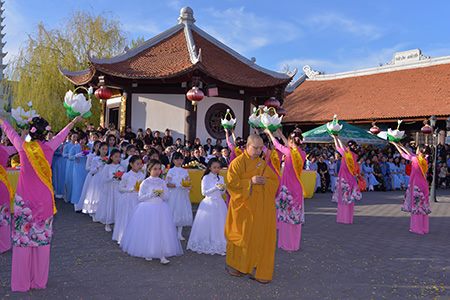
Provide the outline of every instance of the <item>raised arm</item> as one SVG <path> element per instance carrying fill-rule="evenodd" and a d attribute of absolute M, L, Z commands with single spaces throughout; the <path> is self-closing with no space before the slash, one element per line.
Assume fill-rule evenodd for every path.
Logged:
<path fill-rule="evenodd" d="M 404 147 L 395 142 L 391 142 L 396 148 L 402 157 L 407 160 L 411 160 L 413 155 Z"/>
<path fill-rule="evenodd" d="M 225 129 L 226 138 L 226 142 L 228 147 L 230 150 L 230 151 L 234 151 L 235 144 L 234 143 L 234 138 L 232 143 L 230 140 L 230 138 L 228 129 Z M 232 133 L 234 137 L 234 132 L 232 132 Z"/>
<path fill-rule="evenodd" d="M 264 131 L 266 134 L 271 140 L 276 150 L 277 150 L 283 154 L 284 155 L 288 155 L 290 151 L 290 150 L 288 147 L 281 145 L 278 141 L 274 136 L 270 130 L 267 129 Z"/>
<path fill-rule="evenodd" d="M 75 118 L 71 121 L 71 122 L 67 124 L 65 128 L 60 131 L 52 140 L 47 143 L 48 146 L 54 151 L 61 145 L 69 133 L 71 129 L 75 126 L 75 124 L 79 122 L 82 118 L 83 117 L 79 116 Z"/>
<path fill-rule="evenodd" d="M 6 121 L 0 118 L 0 125 L 3 129 L 4 130 L 6 135 L 13 145 L 15 149 L 17 149 L 18 152 L 22 147 L 23 140 L 10 124 Z"/>
<path fill-rule="evenodd" d="M 282 132 L 281 129 L 278 129 L 277 131 L 277 135 L 282 139 L 285 146 L 289 145 L 288 144 L 288 140 Z"/>

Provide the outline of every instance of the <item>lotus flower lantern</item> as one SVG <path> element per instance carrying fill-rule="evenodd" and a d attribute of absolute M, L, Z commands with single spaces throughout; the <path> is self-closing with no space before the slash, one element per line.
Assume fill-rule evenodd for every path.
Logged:
<path fill-rule="evenodd" d="M 399 130 L 400 125 L 402 122 L 402 120 L 398 120 L 397 123 L 398 123 L 397 128 L 398 129 L 392 130 L 393 129 L 389 128 L 387 134 L 388 140 L 394 142 L 398 142 L 402 140 L 400 139 L 403 139 L 405 132 Z"/>
<path fill-rule="evenodd" d="M 236 118 L 233 118 L 229 108 L 226 112 L 223 119 L 221 119 L 221 124 L 223 128 L 230 130 L 234 128 L 236 123 Z"/>
<path fill-rule="evenodd" d="M 337 117 L 337 115 L 335 114 L 332 121 L 327 123 L 327 130 L 330 134 L 334 135 L 338 135 L 341 130 L 342 130 L 343 126 L 344 125 L 339 124 Z"/>

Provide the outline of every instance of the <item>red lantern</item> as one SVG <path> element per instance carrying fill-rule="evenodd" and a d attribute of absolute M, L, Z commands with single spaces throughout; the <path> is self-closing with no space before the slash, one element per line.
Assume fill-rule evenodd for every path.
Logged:
<path fill-rule="evenodd" d="M 377 127 L 374 121 L 372 124 L 372 127 L 370 129 L 371 134 L 375 135 L 379 134 L 381 130 L 380 129 L 378 126 Z"/>
<path fill-rule="evenodd" d="M 280 107 L 277 108 L 277 114 L 281 116 L 285 116 L 287 113 L 287 112 L 284 108 L 280 106 Z"/>
<path fill-rule="evenodd" d="M 421 128 L 421 131 L 422 133 L 427 135 L 432 133 L 433 131 L 432 127 L 430 125 L 426 124 Z"/>
<path fill-rule="evenodd" d="M 112 92 L 109 88 L 105 86 L 102 86 L 96 90 L 95 93 L 96 98 L 103 100 L 106 100 L 111 98 L 112 96 Z"/>
<path fill-rule="evenodd" d="M 277 109 L 281 106 L 280 101 L 275 98 L 276 97 L 272 97 L 268 99 L 264 102 L 264 105 L 267 107 L 273 107 Z"/>
<path fill-rule="evenodd" d="M 196 102 L 203 100 L 204 96 L 204 94 L 202 90 L 197 87 L 194 86 L 188 91 L 186 95 L 187 99 L 193 102 L 193 105 L 196 105 Z"/>

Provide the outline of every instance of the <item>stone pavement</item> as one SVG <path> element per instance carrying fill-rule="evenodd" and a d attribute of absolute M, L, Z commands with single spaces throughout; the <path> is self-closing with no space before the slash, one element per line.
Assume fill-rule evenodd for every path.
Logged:
<path fill-rule="evenodd" d="M 302 249 L 295 253 L 277 252 L 274 281 L 268 285 L 262 285 L 245 278 L 232 278 L 224 272 L 224 257 L 204 255 L 187 252 L 184 256 L 172 259 L 168 266 L 162 266 L 156 261 L 148 262 L 143 259 L 128 257 L 111 239 L 111 233 L 105 232 L 102 225 L 92 222 L 88 216 L 75 213 L 70 205 L 59 203 L 59 212 L 55 220 L 55 236 L 53 241 L 50 276 L 47 289 L 23 294 L 11 293 L 9 283 L 11 254 L 7 253 L 0 256 L 0 299 L 7 299 L 222 299 L 450 299 L 450 191 L 444 191 L 440 196 L 440 203 L 432 203 L 433 213 L 430 220 L 430 234 L 424 237 L 408 233 L 409 215 L 399 211 L 403 195 L 399 192 L 384 193 L 380 192 L 364 193 L 362 202 L 355 207 L 355 225 L 339 225 L 335 223 L 335 206 L 330 202 L 331 194 L 321 194 L 312 199 L 306 200 L 306 224 L 303 230 Z"/>

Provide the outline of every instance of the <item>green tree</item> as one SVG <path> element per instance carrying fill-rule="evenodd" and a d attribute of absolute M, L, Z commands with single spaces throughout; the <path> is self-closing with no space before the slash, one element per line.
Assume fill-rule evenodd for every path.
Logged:
<path fill-rule="evenodd" d="M 132 49 L 141 45 L 146 41 L 144 37 L 139 37 L 131 40 L 129 48 Z"/>
<path fill-rule="evenodd" d="M 13 101 L 13 107 L 21 106 L 26 108 L 26 103 L 31 100 L 36 111 L 50 122 L 54 129 L 61 129 L 68 121 L 63 105 L 65 92 L 75 87 L 58 71 L 58 66 L 71 70 L 80 70 L 89 67 L 88 54 L 97 57 L 110 57 L 121 53 L 126 45 L 126 39 L 119 22 L 81 11 L 74 13 L 62 27 L 57 29 L 48 29 L 42 24 L 38 24 L 36 32 L 33 36 L 29 36 L 20 51 L 16 59 L 11 63 L 10 76 L 13 83 L 9 88 Z M 92 111 L 93 115 L 89 121 L 98 124 L 100 108 L 99 101 L 93 98 L 92 102 L 93 106 Z"/>

